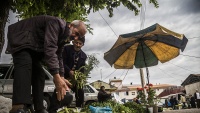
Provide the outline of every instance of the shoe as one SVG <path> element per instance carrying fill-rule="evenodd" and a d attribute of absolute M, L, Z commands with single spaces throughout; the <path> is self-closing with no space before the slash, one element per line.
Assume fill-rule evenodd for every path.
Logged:
<path fill-rule="evenodd" d="M 10 111 L 8 112 L 11 113 L 32 113 L 30 111 L 26 106 L 22 105 L 14 105 Z"/>
<path fill-rule="evenodd" d="M 49 112 L 44 109 L 41 110 L 36 110 L 35 113 L 47 113 Z"/>

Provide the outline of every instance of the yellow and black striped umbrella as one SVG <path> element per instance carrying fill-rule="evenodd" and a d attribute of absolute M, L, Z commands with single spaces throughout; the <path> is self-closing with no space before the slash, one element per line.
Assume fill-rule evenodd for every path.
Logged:
<path fill-rule="evenodd" d="M 154 24 L 154 25 L 140 31 L 120 35 L 118 39 L 110 50 L 105 53 L 104 54 L 104 59 L 112 66 L 113 64 L 116 69 L 131 69 L 135 66 L 136 68 L 140 68 L 153 66 L 157 65 L 159 60 L 162 64 L 178 56 L 181 49 L 182 53 L 183 52 L 185 48 L 188 41 L 188 39 L 182 34 L 176 33 L 172 31 L 171 31 L 164 27 L 158 24 Z"/>

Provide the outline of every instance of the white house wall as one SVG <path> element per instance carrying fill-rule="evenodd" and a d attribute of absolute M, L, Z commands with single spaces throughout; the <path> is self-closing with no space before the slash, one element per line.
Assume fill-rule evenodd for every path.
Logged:
<path fill-rule="evenodd" d="M 124 98 L 127 100 L 131 100 L 136 97 L 137 97 L 137 90 L 131 90 L 133 91 L 128 91 L 128 95 L 126 95 L 126 91 L 118 92 L 117 93 L 121 99 L 125 99 Z M 156 95 L 158 95 L 165 89 L 155 89 L 156 93 Z"/>
<path fill-rule="evenodd" d="M 185 86 L 186 93 L 189 95 L 191 94 L 192 96 L 194 94 L 196 89 L 198 89 L 199 92 L 200 90 L 200 82 L 198 82 L 196 83 L 190 84 Z"/>

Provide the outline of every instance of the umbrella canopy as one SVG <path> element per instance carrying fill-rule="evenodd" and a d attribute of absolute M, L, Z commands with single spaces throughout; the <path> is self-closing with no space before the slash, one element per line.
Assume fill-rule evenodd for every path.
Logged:
<path fill-rule="evenodd" d="M 116 69 L 132 69 L 134 65 L 136 68 L 140 68 L 153 66 L 157 65 L 159 60 L 162 64 L 178 56 L 180 50 L 183 52 L 185 48 L 188 41 L 188 39 L 182 34 L 176 33 L 172 31 L 171 31 L 164 27 L 158 24 L 155 24 L 147 28 L 136 32 L 125 34 L 120 35 L 119 37 L 113 46 L 108 52 L 104 53 L 104 59 L 112 66 L 113 64 Z"/>

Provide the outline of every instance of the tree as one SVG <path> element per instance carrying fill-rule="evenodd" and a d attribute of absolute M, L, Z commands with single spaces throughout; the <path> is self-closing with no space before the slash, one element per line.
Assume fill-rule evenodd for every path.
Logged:
<path fill-rule="evenodd" d="M 4 43 L 4 33 L 5 25 L 8 20 L 9 10 L 11 10 L 14 12 L 19 14 L 18 16 L 23 19 L 26 18 L 32 17 L 38 15 L 48 15 L 57 16 L 66 20 L 67 21 L 71 21 L 75 19 L 79 19 L 85 21 L 89 21 L 87 18 L 91 11 L 94 12 L 104 9 L 105 9 L 109 12 L 109 16 L 112 17 L 113 15 L 113 9 L 118 7 L 122 4 L 123 5 L 130 10 L 135 12 L 135 15 L 138 15 L 139 11 L 139 7 L 143 6 L 142 5 L 140 1 L 141 0 L 4 0 L 1 2 L 0 9 L 0 52 L 1 54 Z M 158 5 L 157 0 L 149 0 L 150 4 L 152 2 L 157 9 Z M 87 27 L 89 32 L 92 33 L 91 31 L 92 29 L 88 23 Z"/>
<path fill-rule="evenodd" d="M 87 82 L 87 78 L 89 78 L 89 75 L 92 70 L 99 64 L 99 60 L 93 55 L 88 55 L 87 61 L 85 66 L 83 66 L 78 70 L 75 70 L 74 75 L 74 79 L 72 79 L 69 81 L 73 84 L 71 85 L 76 85 L 73 87 L 78 87 L 75 89 L 83 88 L 83 87 Z M 83 73 L 79 70 L 83 69 L 84 69 L 84 73 Z"/>

